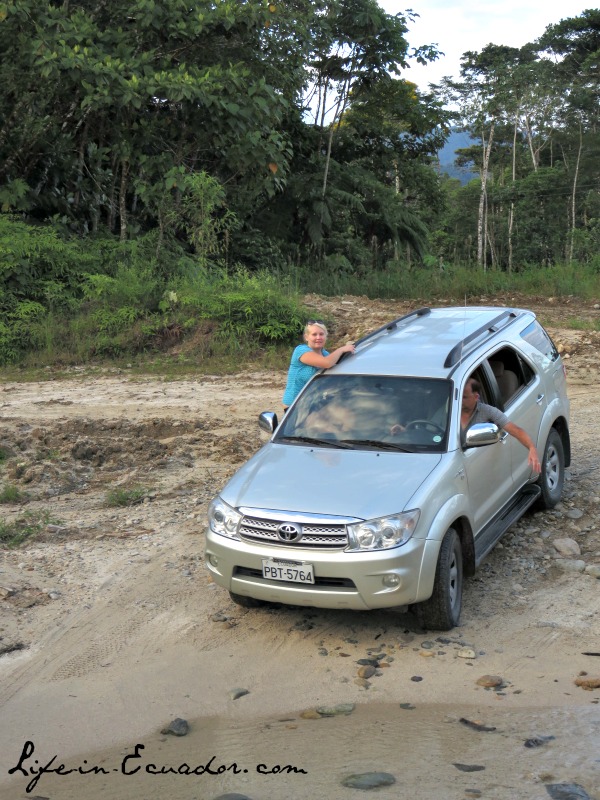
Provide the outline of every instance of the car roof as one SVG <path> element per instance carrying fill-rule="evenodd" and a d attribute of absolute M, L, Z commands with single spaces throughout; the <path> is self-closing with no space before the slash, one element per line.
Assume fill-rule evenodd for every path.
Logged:
<path fill-rule="evenodd" d="M 335 373 L 392 375 L 397 374 L 442 378 L 448 378 L 464 358 L 479 352 L 485 352 L 494 341 L 504 340 L 530 323 L 536 317 L 533 312 L 523 309 L 482 306 L 420 308 L 391 322 L 357 341 L 355 356 L 342 359 L 334 369 Z"/>

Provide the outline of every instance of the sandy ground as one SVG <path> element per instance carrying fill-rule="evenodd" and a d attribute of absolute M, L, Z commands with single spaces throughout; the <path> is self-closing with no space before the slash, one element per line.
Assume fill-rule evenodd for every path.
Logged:
<path fill-rule="evenodd" d="M 20 547 L 0 551 L 0 798 L 161 798 L 209 800 L 233 792 L 253 799 L 364 797 L 364 790 L 342 786 L 343 777 L 359 771 L 393 774 L 395 785 L 372 790 L 379 798 L 547 798 L 556 784 L 576 784 L 587 796 L 600 800 L 600 688 L 586 690 L 574 681 L 600 678 L 600 584 L 595 571 L 600 563 L 598 456 L 597 337 L 565 328 L 557 311 L 554 326 L 545 321 L 566 357 L 572 405 L 573 459 L 562 504 L 556 512 L 529 514 L 514 527 L 466 586 L 462 625 L 450 634 L 421 630 L 414 616 L 398 611 L 359 613 L 276 607 L 247 611 L 234 605 L 225 592 L 211 582 L 202 560 L 207 502 L 264 439 L 255 422 L 260 410 L 280 410 L 285 374 L 254 373 L 173 381 L 134 377 L 123 371 L 74 370 L 72 378 L 32 383 L 5 382 L 0 388 L 4 460 L 0 468 L 0 485 L 16 485 L 27 495 L 22 503 L 0 505 L 0 519 L 5 527 L 27 514 L 39 533 Z M 339 339 L 353 338 L 397 315 L 397 307 L 348 297 L 334 307 L 318 306 L 340 320 Z M 118 488 L 143 490 L 140 503 L 122 508 L 108 505 L 109 492 Z M 578 544 L 580 565 L 568 570 L 553 542 L 567 537 Z M 183 738 L 160 732 L 175 718 L 187 719 L 191 731 Z M 376 674 L 361 680 L 359 659 L 377 659 Z M 477 682 L 486 674 L 501 678 L 499 686 L 488 688 Z M 323 707 L 337 707 L 331 716 L 313 712 Z"/>

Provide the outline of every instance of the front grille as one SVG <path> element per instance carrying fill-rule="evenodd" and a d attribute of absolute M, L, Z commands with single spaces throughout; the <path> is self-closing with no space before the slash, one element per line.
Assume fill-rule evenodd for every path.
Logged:
<path fill-rule="evenodd" d="M 291 543 L 281 541 L 278 537 L 277 532 L 278 526 L 288 520 L 276 520 L 244 516 L 238 529 L 239 534 L 243 540 L 255 543 L 266 543 L 297 548 L 313 548 L 342 549 L 346 547 L 348 542 L 345 525 L 306 523 L 302 525 L 303 534 L 300 541 Z"/>
<path fill-rule="evenodd" d="M 291 582 L 276 582 L 291 586 L 305 586 L 308 588 L 339 588 L 356 589 L 356 585 L 351 579 L 345 578 L 329 577 L 315 576 L 315 584 L 299 584 Z M 264 580 L 261 570 L 244 567 L 236 566 L 233 572 L 233 577 L 248 577 L 260 580 Z"/>

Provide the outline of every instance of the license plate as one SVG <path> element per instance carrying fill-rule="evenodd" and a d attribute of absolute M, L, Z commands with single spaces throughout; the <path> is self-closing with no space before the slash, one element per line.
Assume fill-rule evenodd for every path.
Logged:
<path fill-rule="evenodd" d="M 263 577 L 267 579 L 301 583 L 314 584 L 314 572 L 312 564 L 288 562 L 269 559 L 262 559 L 262 566 Z"/>

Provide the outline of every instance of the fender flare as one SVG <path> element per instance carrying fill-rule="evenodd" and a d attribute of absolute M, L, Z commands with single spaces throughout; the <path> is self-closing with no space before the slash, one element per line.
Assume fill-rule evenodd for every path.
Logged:
<path fill-rule="evenodd" d="M 467 496 L 462 493 L 449 497 L 436 514 L 429 528 L 425 542 L 417 589 L 417 596 L 415 602 L 420 602 L 429 598 L 432 594 L 441 543 L 449 528 L 454 528 L 461 541 L 463 560 L 463 574 L 467 576 L 473 574 L 475 570 L 474 544 L 472 527 L 469 518 L 469 512 Z"/>

